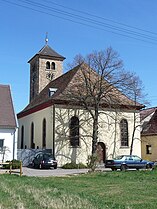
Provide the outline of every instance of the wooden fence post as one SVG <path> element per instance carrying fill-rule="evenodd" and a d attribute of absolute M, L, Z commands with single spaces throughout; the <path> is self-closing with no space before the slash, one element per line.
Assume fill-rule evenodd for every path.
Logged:
<path fill-rule="evenodd" d="M 11 174 L 12 170 L 12 162 L 9 163 L 10 167 L 9 173 Z"/>
<path fill-rule="evenodd" d="M 22 176 L 22 161 L 20 161 L 20 176 Z"/>

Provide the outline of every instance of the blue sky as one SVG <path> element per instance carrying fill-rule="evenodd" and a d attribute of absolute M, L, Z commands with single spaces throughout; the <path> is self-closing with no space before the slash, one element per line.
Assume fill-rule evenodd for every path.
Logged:
<path fill-rule="evenodd" d="M 64 64 L 64 73 L 68 62 L 69 64 L 77 54 L 85 55 L 95 50 L 99 51 L 111 46 L 114 50 L 118 52 L 121 58 L 124 62 L 125 69 L 135 72 L 141 79 L 145 87 L 145 92 L 148 93 L 148 99 L 151 103 L 151 106 L 157 106 L 156 80 L 157 76 L 157 29 L 156 25 L 157 17 L 157 1 L 155 0 L 92 0 L 33 0 L 0 0 L 0 19 L 1 33 L 0 44 L 1 48 L 0 53 L 0 84 L 10 84 L 16 113 L 22 110 L 29 103 L 29 64 L 26 62 L 39 51 L 45 45 L 45 35 L 48 31 L 49 44 L 52 48 L 62 55 L 66 57 Z"/>

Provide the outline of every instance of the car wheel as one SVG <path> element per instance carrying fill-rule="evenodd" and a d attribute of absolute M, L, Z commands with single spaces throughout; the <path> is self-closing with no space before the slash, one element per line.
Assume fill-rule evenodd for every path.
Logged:
<path fill-rule="evenodd" d="M 54 169 L 57 169 L 57 166 L 54 166 Z"/>
<path fill-rule="evenodd" d="M 151 164 L 147 164 L 146 167 L 146 169 L 151 169 L 152 167 L 152 165 Z"/>
<path fill-rule="evenodd" d="M 34 167 L 35 169 L 39 167 L 34 163 L 33 167 Z"/>
<path fill-rule="evenodd" d="M 121 170 L 122 171 L 126 171 L 127 167 L 126 165 L 121 165 L 120 171 Z"/>

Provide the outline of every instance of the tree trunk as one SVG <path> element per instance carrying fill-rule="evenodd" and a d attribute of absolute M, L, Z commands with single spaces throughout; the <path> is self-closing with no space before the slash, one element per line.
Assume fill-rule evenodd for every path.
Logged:
<path fill-rule="evenodd" d="M 130 150 L 130 155 L 132 155 L 133 149 L 134 138 L 136 126 L 135 125 L 136 120 L 135 116 L 136 116 L 134 112 L 134 125 L 133 123 L 134 127 L 133 125 L 133 131 L 131 143 Z"/>
<path fill-rule="evenodd" d="M 116 145 L 117 131 L 117 111 L 116 114 L 115 118 L 115 122 L 114 126 L 115 124 L 114 138 L 114 145 L 113 143 L 114 147 L 113 145 L 113 151 L 112 158 L 114 158 L 116 154 Z"/>
<path fill-rule="evenodd" d="M 92 155 L 96 153 L 97 147 L 98 132 L 98 110 L 95 111 L 95 116 L 93 122 L 93 129 L 92 144 Z"/>
<path fill-rule="evenodd" d="M 130 155 L 132 155 L 133 149 L 134 136 L 135 134 L 135 128 L 133 131 L 131 144 L 130 149 Z"/>

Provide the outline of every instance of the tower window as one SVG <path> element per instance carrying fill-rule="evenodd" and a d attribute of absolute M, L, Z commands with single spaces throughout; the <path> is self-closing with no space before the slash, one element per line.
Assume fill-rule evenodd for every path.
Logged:
<path fill-rule="evenodd" d="M 50 69 L 50 62 L 48 60 L 46 63 L 46 69 Z"/>
<path fill-rule="evenodd" d="M 51 64 L 51 69 L 55 70 L 55 63 L 53 61 Z"/>

